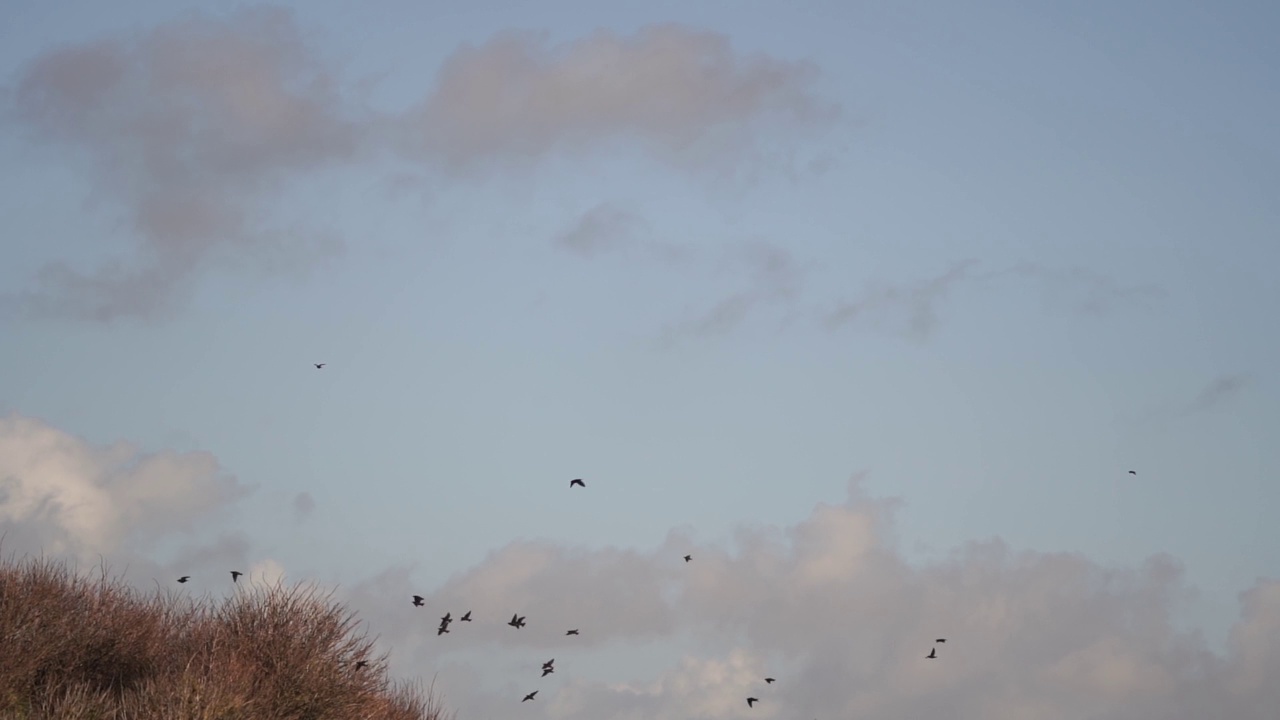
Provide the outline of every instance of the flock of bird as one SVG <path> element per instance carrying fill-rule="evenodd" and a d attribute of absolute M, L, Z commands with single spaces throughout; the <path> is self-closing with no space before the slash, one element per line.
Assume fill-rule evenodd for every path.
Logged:
<path fill-rule="evenodd" d="M 453 621 L 451 612 L 446 612 L 440 621 L 437 631 L 437 637 L 449 632 L 449 626 Z M 514 614 L 506 624 L 518 630 L 525 626 L 525 616 Z M 541 678 L 554 673 L 554 658 L 543 663 Z M 937 644 L 944 644 L 947 638 L 937 638 L 926 659 L 937 659 Z M 425 597 L 418 595 L 413 595 L 411 599 L 413 607 L 424 607 Z M 586 488 L 586 482 L 579 477 L 569 481 L 569 488 L 579 487 Z M 470 610 L 458 618 L 458 622 L 472 622 L 472 614 Z M 760 701 L 758 697 L 748 696 L 745 701 L 750 708 Z M 521 702 L 534 700 L 539 691 L 535 690 L 524 696 Z M 576 636 L 580 634 L 578 628 L 566 630 L 565 636 Z M 234 570 L 230 572 L 234 584 L 243 573 Z M 368 661 L 360 660 L 355 663 L 356 670 L 368 666 Z M 185 575 L 177 579 L 177 583 L 185 583 L 191 579 Z M 777 679 L 772 677 L 767 677 L 763 680 L 771 686 Z M 693 559 L 691 554 L 684 554 L 683 559 L 687 564 Z M 317 370 L 324 367 L 326 363 L 312 363 Z M 1136 476 L 1136 471 L 1130 469 L 1128 473 Z"/>

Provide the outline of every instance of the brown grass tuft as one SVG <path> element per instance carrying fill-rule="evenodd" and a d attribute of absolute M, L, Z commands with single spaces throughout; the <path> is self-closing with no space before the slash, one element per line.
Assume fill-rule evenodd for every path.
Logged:
<path fill-rule="evenodd" d="M 424 692 L 418 684 L 393 683 L 386 674 L 386 656 L 373 656 L 373 640 L 358 632 L 356 616 L 328 595 L 304 587 L 242 588 L 226 600 L 194 599 L 158 590 L 146 594 L 107 576 L 105 568 L 96 580 L 75 574 L 64 562 L 42 559 L 0 562 L 0 718 L 88 720 L 446 720 L 431 691 Z M 367 667 L 355 669 L 356 660 L 368 660 Z"/>

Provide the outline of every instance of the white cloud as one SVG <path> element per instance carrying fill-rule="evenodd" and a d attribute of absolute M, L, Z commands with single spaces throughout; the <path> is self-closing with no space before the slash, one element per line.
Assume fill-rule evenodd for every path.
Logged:
<path fill-rule="evenodd" d="M 85 559 L 112 555 L 161 536 L 183 532 L 244 496 L 249 490 L 221 469 L 213 456 L 206 452 L 145 453 L 125 442 L 101 448 L 35 419 L 15 414 L 0 419 L 0 523 L 7 531 L 6 546 L 20 552 L 45 552 Z"/>
<path fill-rule="evenodd" d="M 919 567 L 905 562 L 891 540 L 895 502 L 868 498 L 854 481 L 845 504 L 820 504 L 809 517 L 789 528 L 753 527 L 739 530 L 732 547 L 694 546 L 676 535 L 649 552 L 574 549 L 533 542 L 511 543 L 432 593 L 410 590 L 406 571 L 391 585 L 383 577 L 376 593 L 389 599 L 372 617 L 401 672 L 441 673 L 437 681 L 462 715 L 514 707 L 525 691 L 542 688 L 535 705 L 522 713 L 553 718 L 847 717 L 908 718 L 942 714 L 957 718 L 1107 718 L 1229 717 L 1235 720 L 1269 719 L 1277 699 L 1272 678 L 1280 676 L 1280 582 L 1264 580 L 1242 596 L 1244 612 L 1225 657 L 1209 652 L 1199 637 L 1175 629 L 1171 617 L 1188 591 L 1177 562 L 1159 555 L 1134 568 L 1106 568 L 1077 555 L 1013 551 L 998 540 L 970 543 L 943 562 Z M 600 654 L 640 644 L 668 648 L 665 670 L 636 677 L 634 665 Z M 474 625 L 455 625 L 446 640 L 437 642 L 430 628 L 445 611 L 473 610 Z M 557 673 L 544 681 L 523 666 L 544 655 L 556 657 Z M 503 625 L 513 611 L 528 616 L 528 627 L 517 631 Z M 407 604 L 411 591 L 429 596 L 425 614 Z M 946 637 L 935 659 L 925 659 L 936 637 Z M 583 637 L 564 637 L 565 627 L 582 627 Z M 748 694 L 762 700 L 752 711 L 744 703 Z M 680 561 L 687 550 L 695 562 Z"/>

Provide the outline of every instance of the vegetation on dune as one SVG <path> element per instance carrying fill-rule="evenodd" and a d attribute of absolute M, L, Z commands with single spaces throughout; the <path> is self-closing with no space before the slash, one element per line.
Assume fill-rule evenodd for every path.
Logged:
<path fill-rule="evenodd" d="M 445 716 L 431 695 L 415 684 L 391 681 L 386 674 L 386 655 L 373 655 L 373 640 L 358 632 L 355 614 L 315 589 L 239 587 L 231 598 L 195 600 L 176 593 L 138 591 L 103 573 L 95 578 L 75 574 L 64 561 L 30 558 L 0 562 L 0 718 L 79 720 L 294 720 L 442 720 Z"/>

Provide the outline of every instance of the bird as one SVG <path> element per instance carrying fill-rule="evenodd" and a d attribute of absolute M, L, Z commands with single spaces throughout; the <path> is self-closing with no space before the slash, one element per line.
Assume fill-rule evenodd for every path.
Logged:
<path fill-rule="evenodd" d="M 356 669 L 360 669 L 365 667 L 368 665 L 368 661 L 364 660 L 360 660 L 355 663 Z"/>
<path fill-rule="evenodd" d="M 932 648 L 930 654 L 925 658 L 928 659 L 936 659 L 936 648 Z"/>
<path fill-rule="evenodd" d="M 937 643 L 945 643 L 947 639 L 943 638 L 939 638 L 934 641 Z"/>
<path fill-rule="evenodd" d="M 1129 474 L 1136 476 L 1136 471 L 1133 470 L 1129 470 L 1128 473 Z"/>
<path fill-rule="evenodd" d="M 315 363 L 314 365 L 316 369 L 321 369 L 327 364 L 325 363 Z"/>
<path fill-rule="evenodd" d="M 682 557 L 686 563 L 691 561 L 692 557 L 691 555 L 686 555 Z"/>
<path fill-rule="evenodd" d="M 542 677 L 545 677 L 546 675 L 554 673 L 554 668 L 547 666 L 548 667 L 543 667 L 542 672 Z"/>
<path fill-rule="evenodd" d="M 424 598 L 419 595 L 412 595 L 412 603 L 414 607 L 419 607 L 423 606 L 424 602 Z"/>
<path fill-rule="evenodd" d="M 578 478 L 579 479 L 574 479 L 570 481 L 569 485 L 571 488 L 576 485 L 585 488 L 585 483 L 582 479 Z"/>
<path fill-rule="evenodd" d="M 776 680 L 775 678 L 769 677 L 764 679 L 767 684 L 771 684 L 775 682 Z"/>
<path fill-rule="evenodd" d="M 449 632 L 447 625 L 448 624 L 442 623 L 438 629 L 438 636 Z"/>
<path fill-rule="evenodd" d="M 547 661 L 542 664 L 542 667 L 545 669 L 553 666 L 554 662 L 554 658 L 551 658 L 553 659 Z"/>
<path fill-rule="evenodd" d="M 518 629 L 524 626 L 525 622 L 525 617 L 514 614 L 512 618 L 507 624 Z"/>
<path fill-rule="evenodd" d="M 579 635 L 579 630 L 577 629 L 571 629 L 566 632 L 566 636 L 575 635 Z"/>
<path fill-rule="evenodd" d="M 452 621 L 451 612 L 446 612 L 446 615 L 441 618 L 441 623 L 446 625 Z"/>
<path fill-rule="evenodd" d="M 749 707 L 753 707 L 754 703 L 759 701 L 758 698 L 750 697 L 749 696 L 746 700 Z"/>
<path fill-rule="evenodd" d="M 238 577 L 244 573 L 237 571 L 229 571 L 233 579 L 233 583 L 238 581 Z"/>
<path fill-rule="evenodd" d="M 538 691 L 533 691 L 527 695 L 523 698 L 522 702 L 533 700 L 536 695 Z"/>
<path fill-rule="evenodd" d="M 176 581 L 179 583 L 186 583 L 190 578 L 190 576 L 182 576 Z"/>
<path fill-rule="evenodd" d="M 459 621 L 466 622 L 471 622 L 472 620 L 471 615 L 471 611 L 467 611 L 464 615 L 459 618 Z"/>

